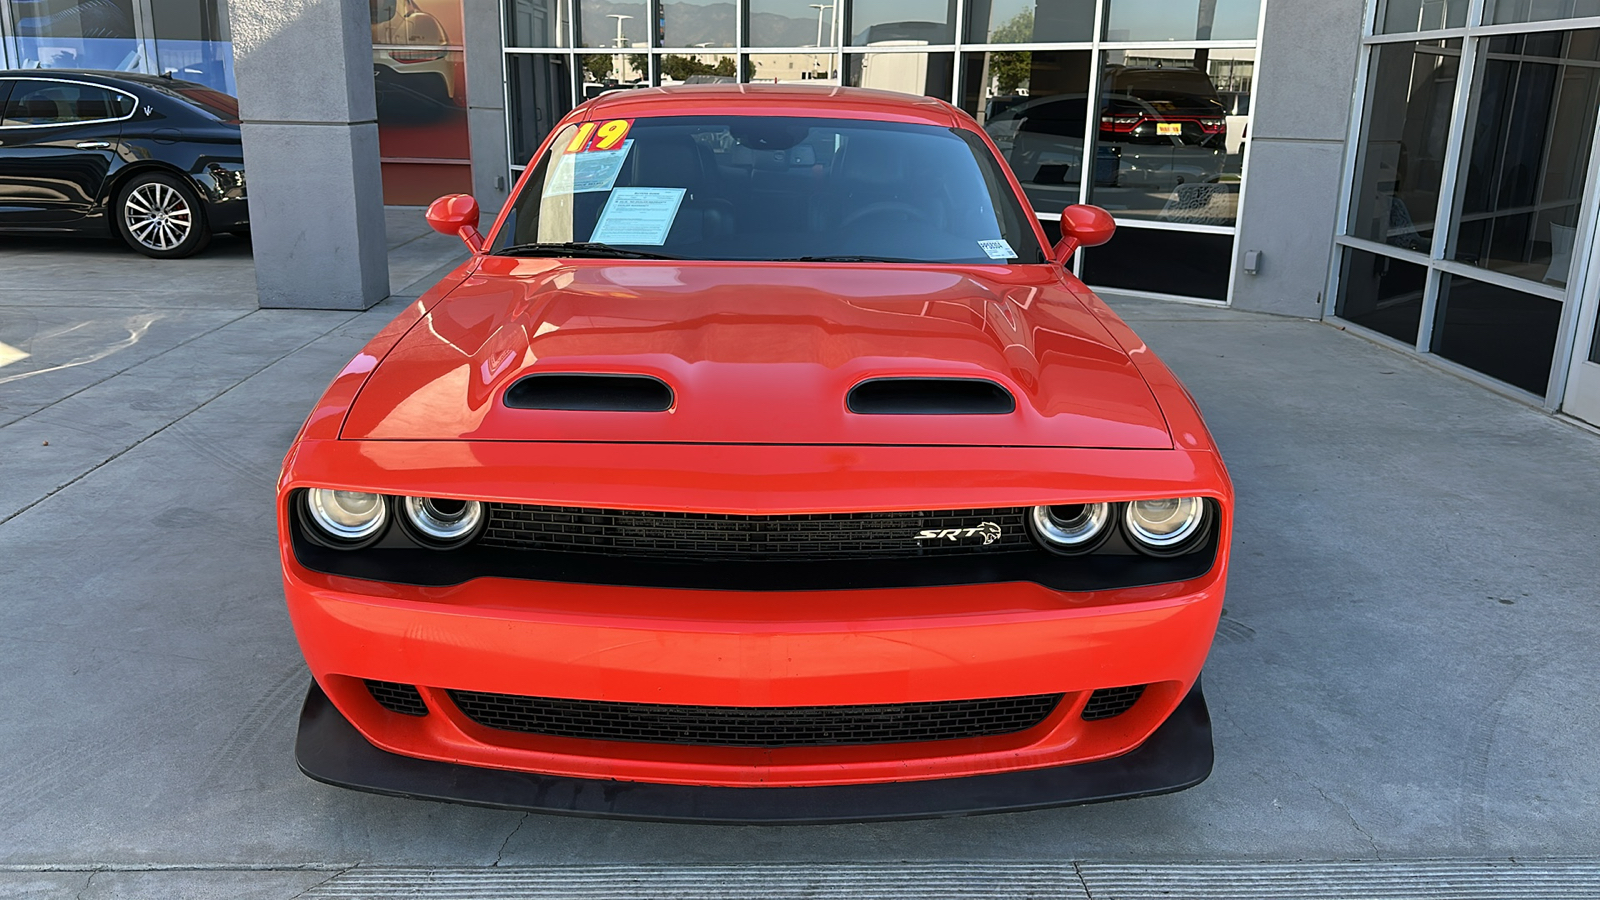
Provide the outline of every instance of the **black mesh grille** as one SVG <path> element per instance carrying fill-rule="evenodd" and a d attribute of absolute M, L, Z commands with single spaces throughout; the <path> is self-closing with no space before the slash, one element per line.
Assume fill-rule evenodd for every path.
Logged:
<path fill-rule="evenodd" d="M 489 522 L 480 543 L 493 546 L 588 554 L 670 558 L 689 561 L 724 560 L 824 560 L 938 556 L 1030 550 L 1033 546 L 1024 523 L 1025 508 L 973 509 L 967 510 L 749 516 L 699 513 L 611 510 L 495 503 L 489 506 Z M 935 532 L 937 536 L 918 537 L 925 532 Z"/>
<path fill-rule="evenodd" d="M 1093 692 L 1082 713 L 1082 718 L 1091 721 L 1114 717 L 1127 711 L 1139 700 L 1147 685 L 1136 685 L 1120 687 L 1099 689 Z"/>
<path fill-rule="evenodd" d="M 496 729 L 563 737 L 653 743 L 772 747 L 894 743 L 941 740 L 1010 734 L 1038 725 L 1059 703 L 1060 694 L 1004 698 L 881 705 L 795 707 L 716 707 L 600 702 L 456 691 L 449 694 L 464 714 L 480 725 Z"/>
<path fill-rule="evenodd" d="M 410 716 L 427 716 L 428 709 L 415 686 L 408 684 L 370 680 L 366 680 L 365 684 L 370 693 L 377 702 L 389 711 Z"/>

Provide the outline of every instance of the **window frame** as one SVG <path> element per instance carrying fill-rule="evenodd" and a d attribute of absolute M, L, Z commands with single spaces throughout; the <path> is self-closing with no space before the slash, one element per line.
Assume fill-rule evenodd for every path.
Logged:
<path fill-rule="evenodd" d="M 1500 393 L 1552 412 L 1561 408 L 1576 347 L 1584 338 L 1578 323 L 1600 274 L 1578 253 L 1564 288 L 1456 261 L 1448 257 L 1458 224 L 1455 219 L 1464 186 L 1463 155 L 1468 149 L 1467 131 L 1479 111 L 1479 55 L 1488 52 L 1485 42 L 1502 35 L 1576 31 L 1600 28 L 1600 17 L 1579 17 L 1497 25 L 1483 25 L 1486 0 L 1470 0 L 1464 26 L 1415 32 L 1377 33 L 1388 0 L 1375 0 L 1367 5 L 1343 163 L 1340 198 L 1323 299 L 1323 318 L 1387 346 L 1423 356 L 1455 374 Z M 1355 202 L 1357 163 L 1378 48 L 1391 44 L 1449 39 L 1462 39 L 1460 68 L 1453 99 L 1433 235 L 1428 252 L 1412 251 L 1354 236 L 1351 232 L 1351 215 Z M 1441 286 L 1446 275 L 1477 281 L 1562 303 L 1559 331 L 1544 395 L 1537 395 L 1445 358 L 1434 351 Z M 1346 247 L 1428 267 L 1417 338 L 1408 344 L 1337 315 L 1341 287 L 1339 262 Z M 1591 141 L 1574 247 L 1591 248 L 1600 224 L 1600 120 L 1597 116 Z"/>
<path fill-rule="evenodd" d="M 18 82 L 31 81 L 70 84 L 75 86 L 96 88 L 126 97 L 133 101 L 132 110 L 123 116 L 91 119 L 76 119 L 71 121 L 12 125 L 4 124 L 4 110 L 0 108 L 0 130 L 11 130 L 72 127 L 96 124 L 105 124 L 127 121 L 137 114 L 142 101 L 138 96 L 128 91 L 113 86 L 86 81 L 66 78 L 42 77 L 29 74 L 25 75 L 8 76 L 3 80 L 11 84 L 11 93 L 15 92 Z M 9 106 L 10 92 L 5 99 Z"/>

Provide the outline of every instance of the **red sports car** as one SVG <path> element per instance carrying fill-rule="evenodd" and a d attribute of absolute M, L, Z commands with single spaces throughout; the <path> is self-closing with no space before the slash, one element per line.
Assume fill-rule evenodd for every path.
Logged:
<path fill-rule="evenodd" d="M 1092 207 L 1068 207 L 1052 248 L 992 143 L 972 119 L 943 101 L 866 90 L 746 84 L 609 93 L 577 108 L 554 129 L 485 239 L 471 197 L 444 197 L 428 210 L 431 223 L 466 240 L 473 257 L 394 320 L 333 381 L 291 447 L 278 486 L 281 551 L 288 610 L 315 680 L 302 715 L 296 757 L 313 779 L 383 793 L 573 814 L 731 822 L 870 820 L 1031 808 L 1175 791 L 1201 782 L 1212 768 L 1211 730 L 1198 680 L 1223 603 L 1234 494 L 1222 461 L 1187 391 L 1127 326 L 1063 266 L 1075 249 L 1111 238 L 1111 217 Z"/>

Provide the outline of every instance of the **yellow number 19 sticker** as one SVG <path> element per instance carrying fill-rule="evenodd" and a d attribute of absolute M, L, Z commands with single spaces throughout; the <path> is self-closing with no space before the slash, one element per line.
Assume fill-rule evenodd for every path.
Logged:
<path fill-rule="evenodd" d="M 583 123 L 566 147 L 565 152 L 574 153 L 589 151 L 605 151 L 617 149 L 621 146 L 631 126 L 631 120 L 617 119 L 602 123 L 588 122 Z"/>

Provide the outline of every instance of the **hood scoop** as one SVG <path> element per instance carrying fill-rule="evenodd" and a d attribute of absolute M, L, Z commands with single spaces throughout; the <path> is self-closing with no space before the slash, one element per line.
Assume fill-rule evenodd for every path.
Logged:
<path fill-rule="evenodd" d="M 549 373 L 524 376 L 510 386 L 504 396 L 504 404 L 512 409 L 620 412 L 661 412 L 672 408 L 675 396 L 670 386 L 658 378 L 642 375 L 575 373 Z"/>
<path fill-rule="evenodd" d="M 1012 413 L 1016 407 L 1015 398 L 1004 386 L 986 379 L 964 378 L 907 377 L 903 378 L 876 378 L 863 381 L 850 390 L 847 396 L 847 407 L 850 412 L 863 415 L 1003 415 Z"/>

